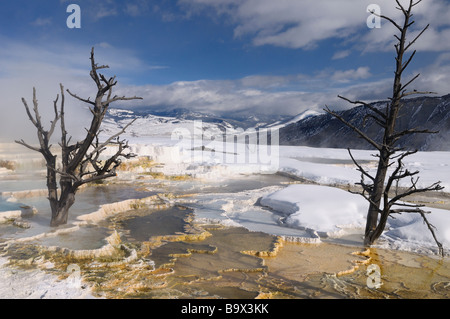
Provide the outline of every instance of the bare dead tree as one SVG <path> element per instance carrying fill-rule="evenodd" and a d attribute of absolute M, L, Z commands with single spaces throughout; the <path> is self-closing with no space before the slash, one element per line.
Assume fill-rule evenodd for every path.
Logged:
<path fill-rule="evenodd" d="M 96 86 L 97 92 L 94 100 L 84 99 L 67 90 L 71 96 L 89 105 L 89 109 L 92 115 L 90 127 L 86 131 L 86 135 L 83 140 L 71 143 L 67 135 L 65 119 L 65 102 L 64 87 L 60 83 L 60 92 L 53 103 L 54 117 L 48 130 L 42 125 L 35 88 L 33 88 L 33 110 L 31 111 L 26 100 L 22 98 L 28 118 L 37 129 L 39 146 L 33 146 L 21 140 L 15 142 L 42 154 L 45 160 L 47 169 L 47 178 L 48 198 L 51 210 L 51 226 L 59 226 L 67 223 L 69 210 L 75 201 L 75 194 L 82 185 L 116 176 L 116 168 L 120 165 L 122 158 L 129 158 L 136 155 L 125 151 L 129 146 L 125 140 L 121 140 L 120 135 L 135 121 L 132 121 L 117 133 L 101 142 L 99 137 L 101 125 L 111 103 L 118 101 L 141 99 L 140 97 L 128 97 L 113 95 L 113 89 L 117 83 L 115 76 L 108 79 L 97 70 L 110 68 L 106 65 L 99 66 L 95 63 L 94 54 L 94 48 L 91 49 L 91 68 L 90 75 Z M 57 164 L 57 155 L 52 154 L 50 140 L 59 120 L 62 139 L 59 144 L 61 148 L 61 157 L 60 168 Z M 107 146 L 114 146 L 116 152 L 107 159 L 101 159 L 102 152 L 106 150 Z M 57 179 L 58 175 L 60 188 L 58 192 Z"/>
<path fill-rule="evenodd" d="M 399 34 L 395 34 L 396 64 L 393 87 L 393 95 L 389 99 L 385 109 L 378 108 L 371 104 L 361 101 L 356 101 L 340 96 L 338 97 L 352 104 L 363 106 L 367 111 L 364 121 L 372 119 L 384 132 L 382 141 L 378 142 L 349 121 L 345 120 L 342 116 L 326 107 L 325 111 L 334 116 L 355 132 L 377 150 L 378 166 L 375 176 L 360 165 L 348 150 L 353 161 L 361 175 L 361 180 L 358 184 L 362 190 L 359 194 L 363 196 L 369 203 L 365 233 L 365 245 L 370 246 L 380 237 L 385 228 L 388 219 L 392 214 L 409 213 L 416 213 L 420 214 L 431 233 L 439 249 L 440 254 L 444 254 L 441 243 L 437 240 L 434 229 L 426 217 L 427 212 L 422 209 L 423 205 L 410 204 L 402 201 L 408 196 L 431 191 L 438 191 L 443 189 L 439 182 L 423 187 L 418 186 L 419 176 L 419 171 L 411 171 L 406 168 L 403 160 L 408 156 L 415 154 L 417 150 L 410 151 L 396 146 L 398 140 L 403 137 L 414 134 L 435 134 L 436 132 L 425 129 L 412 128 L 401 131 L 396 131 L 396 123 L 400 111 L 404 105 L 403 99 L 408 96 L 419 94 L 433 94 L 433 92 L 407 91 L 407 87 L 418 78 L 419 73 L 403 85 L 403 73 L 415 56 L 416 50 L 409 54 L 410 50 L 419 37 L 427 30 L 429 24 L 410 41 L 406 42 L 409 28 L 414 24 L 412 11 L 422 0 L 410 1 L 407 7 L 396 0 L 398 10 L 402 11 L 404 19 L 402 23 L 398 23 L 392 19 L 383 15 L 378 16 L 390 23 L 398 30 Z M 410 179 L 410 186 L 405 188 L 399 188 L 399 182 L 404 179 Z"/>

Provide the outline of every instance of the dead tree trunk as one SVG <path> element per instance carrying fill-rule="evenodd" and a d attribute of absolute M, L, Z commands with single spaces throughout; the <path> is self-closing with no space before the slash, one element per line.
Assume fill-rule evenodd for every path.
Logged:
<path fill-rule="evenodd" d="M 48 198 L 52 215 L 50 225 L 55 226 L 66 224 L 68 220 L 69 211 L 75 201 L 75 195 L 80 186 L 92 182 L 116 176 L 116 168 L 121 164 L 121 158 L 131 158 L 134 154 L 123 152 L 129 147 L 125 140 L 120 140 L 119 136 L 131 125 L 133 121 L 127 125 L 119 132 L 101 143 L 99 139 L 100 127 L 111 103 L 121 100 L 142 99 L 138 97 L 120 97 L 112 95 L 113 88 L 117 83 L 114 77 L 107 79 L 103 75 L 98 73 L 98 70 L 108 68 L 108 66 L 98 66 L 94 59 L 94 48 L 91 50 L 91 67 L 90 76 L 96 85 L 97 91 L 94 101 L 82 98 L 66 90 L 70 95 L 79 100 L 88 104 L 92 115 L 91 123 L 84 139 L 71 144 L 66 131 L 64 110 L 65 104 L 64 87 L 60 85 L 61 100 L 58 108 L 59 94 L 54 102 L 54 112 L 55 116 L 48 131 L 43 128 L 36 97 L 36 91 L 33 87 L 33 115 L 25 99 L 22 98 L 28 117 L 36 128 L 39 144 L 38 148 L 21 140 L 16 142 L 42 154 L 46 162 L 47 170 L 47 178 Z M 50 139 L 56 127 L 57 121 L 60 121 L 61 137 L 60 145 L 61 149 L 61 168 L 58 167 L 57 158 L 51 151 Z M 101 160 L 101 154 L 109 146 L 115 146 L 117 150 L 115 154 L 105 160 Z M 58 190 L 57 176 L 60 177 Z"/>
<path fill-rule="evenodd" d="M 414 1 L 410 0 L 408 7 L 402 5 L 399 0 L 396 0 L 398 10 L 402 11 L 404 18 L 403 23 L 399 24 L 391 18 L 384 16 L 379 16 L 392 24 L 399 31 L 399 35 L 394 35 L 397 41 L 395 45 L 396 53 L 396 64 L 393 87 L 393 94 L 386 106 L 385 110 L 375 107 L 369 103 L 358 101 L 353 101 L 339 95 L 339 97 L 353 104 L 360 105 L 366 108 L 368 112 L 364 120 L 370 119 L 380 126 L 383 132 L 383 141 L 377 142 L 353 124 L 347 121 L 339 114 L 332 111 L 327 107 L 325 110 L 349 127 L 378 151 L 378 167 L 375 175 L 371 174 L 356 161 L 349 150 L 349 154 L 357 168 L 361 173 L 361 182 L 357 184 L 363 189 L 360 193 L 369 203 L 365 233 L 365 245 L 370 246 L 381 236 L 389 216 L 395 213 L 418 213 L 422 216 L 439 248 L 439 253 L 443 253 L 442 246 L 436 238 L 434 231 L 434 226 L 429 223 L 421 206 L 400 202 L 403 198 L 417 193 L 441 190 L 440 181 L 426 187 L 417 187 L 418 178 L 414 178 L 419 172 L 411 172 L 404 167 L 403 159 L 407 156 L 414 154 L 418 150 L 408 151 L 396 146 L 398 140 L 405 136 L 413 134 L 431 134 L 438 133 L 427 130 L 413 128 L 398 132 L 396 128 L 396 122 L 403 105 L 402 101 L 405 97 L 416 94 L 429 94 L 433 92 L 406 91 L 406 89 L 419 75 L 415 76 L 405 84 L 402 84 L 403 73 L 412 60 L 416 52 L 415 50 L 406 58 L 407 52 L 428 27 L 428 25 L 411 41 L 407 43 L 407 36 L 409 29 L 413 24 L 412 17 L 412 10 L 421 0 Z M 411 186 L 401 191 L 397 186 L 399 181 L 406 178 L 411 180 Z M 402 207 L 397 209 L 392 208 L 395 206 Z M 391 195 L 395 188 L 395 195 Z"/>

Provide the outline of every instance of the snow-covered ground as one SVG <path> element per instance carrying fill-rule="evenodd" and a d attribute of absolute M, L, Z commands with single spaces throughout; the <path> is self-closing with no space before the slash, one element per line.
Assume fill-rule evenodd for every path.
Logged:
<path fill-rule="evenodd" d="M 223 149 L 229 150 L 233 146 L 206 142 L 215 147 L 215 151 L 192 147 L 192 141 L 172 139 L 158 140 L 152 138 L 145 143 L 146 139 L 134 140 L 132 151 L 165 164 L 162 169 L 165 174 L 186 174 L 212 180 L 231 178 L 237 178 L 244 174 L 264 174 L 281 173 L 315 183 L 267 188 L 232 194 L 206 194 L 199 197 L 196 205 L 192 205 L 196 210 L 198 217 L 243 226 L 249 229 L 263 231 L 307 242 L 320 242 L 320 238 L 335 238 L 363 231 L 368 204 L 362 197 L 336 187 L 352 185 L 360 180 L 360 174 L 352 162 L 347 150 L 288 146 L 276 146 L 266 162 L 261 163 L 248 161 L 248 149 L 240 149 L 247 152 L 247 161 L 235 150 L 234 155 L 227 158 L 223 156 Z M 436 252 L 436 244 L 419 214 L 403 214 L 390 219 L 381 241 L 383 246 L 398 249 L 431 253 Z M 420 170 L 418 186 L 428 186 L 439 180 L 444 188 L 443 192 L 450 190 L 450 152 L 420 152 L 406 158 L 404 161 L 409 170 Z M 448 210 L 427 207 L 423 209 L 433 212 L 428 215 L 429 222 L 436 227 L 436 236 L 449 252 L 450 242 L 450 214 Z M 376 159 L 373 151 L 356 150 L 351 153 L 362 165 L 373 171 L 376 167 Z M 398 186 L 410 186 L 410 180 L 403 180 Z"/>
<path fill-rule="evenodd" d="M 368 202 L 362 197 L 337 188 L 317 185 L 291 185 L 283 189 L 270 194 L 262 198 L 260 203 L 282 213 L 285 217 L 285 223 L 295 228 L 314 229 L 320 236 L 338 238 L 358 229 L 362 230 L 365 226 L 366 214 L 368 207 Z M 393 248 L 402 250 L 431 253 L 437 251 L 436 244 L 430 232 L 419 214 L 409 214 L 405 213 L 389 220 L 380 242 L 379 247 Z M 427 217 L 430 223 L 436 226 L 436 235 L 448 253 L 450 245 L 450 211 L 428 207 L 423 209 L 432 212 Z"/>
<path fill-rule="evenodd" d="M 20 270 L 7 266 L 8 259 L 0 257 L 0 297 L 3 299 L 90 299 L 94 298 L 89 289 L 87 289 L 75 280 L 60 280 L 55 276 L 36 269 L 24 270 Z M 52 268 L 52 265 L 47 266 Z"/>
<path fill-rule="evenodd" d="M 245 227 L 253 231 L 260 231 L 285 237 L 286 239 L 319 244 L 324 239 L 338 239 L 350 234 L 362 234 L 367 210 L 367 203 L 361 196 L 352 194 L 335 186 L 347 186 L 359 181 L 360 175 L 351 161 L 347 150 L 273 145 L 270 149 L 238 145 L 232 141 L 224 143 L 211 137 L 217 136 L 211 128 L 210 135 L 200 133 L 209 131 L 208 127 L 196 131 L 186 126 L 172 126 L 161 135 L 152 130 L 151 134 L 143 134 L 148 129 L 143 122 L 141 127 L 125 137 L 129 140 L 132 152 L 163 164 L 157 168 L 163 173 L 169 175 L 191 175 L 212 183 L 223 184 L 224 191 L 201 193 L 183 203 L 193 208 L 198 222 L 220 223 Z M 1 281 L 0 296 L 4 298 L 90 298 L 90 294 L 79 287 L 75 289 L 67 282 L 38 271 L 18 272 L 4 265 L 6 261 L 3 257 L 0 261 L 0 277 Z M 381 245 L 389 248 L 430 253 L 436 253 L 436 244 L 420 216 L 415 214 L 403 214 L 389 221 L 387 231 L 383 235 Z M 439 180 L 447 193 L 450 188 L 450 152 L 420 152 L 407 158 L 404 163 L 411 169 L 420 170 L 419 185 L 429 185 Z M 269 175 L 279 173 L 314 183 L 308 184 L 274 185 L 260 188 L 231 192 L 226 189 L 227 180 L 239 181 L 244 175 L 263 174 Z M 429 221 L 437 227 L 436 234 L 448 254 L 450 245 L 450 211 L 436 208 L 426 208 L 432 212 L 428 217 Z M 375 169 L 373 151 L 353 151 L 354 157 L 369 169 Z M 0 175 L 7 186 L 6 180 L 14 179 L 15 173 L 2 167 Z M 9 160 L 20 160 L 20 156 L 7 151 L 2 154 Z M 248 130 L 247 134 L 251 139 L 254 132 Z M 0 189 L 3 193 L 9 189 Z"/>

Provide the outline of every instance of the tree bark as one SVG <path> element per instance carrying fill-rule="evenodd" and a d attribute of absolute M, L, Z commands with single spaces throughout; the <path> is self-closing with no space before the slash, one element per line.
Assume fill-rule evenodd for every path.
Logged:
<path fill-rule="evenodd" d="M 52 227 L 56 227 L 67 223 L 69 210 L 71 208 L 75 201 L 76 188 L 73 187 L 71 179 L 66 177 L 60 177 L 60 194 L 59 199 L 55 207 L 51 207 L 52 211 L 52 217 L 50 223 Z"/>
<path fill-rule="evenodd" d="M 65 196 L 60 198 L 59 205 L 57 205 L 54 211 L 52 207 L 52 216 L 50 224 L 51 227 L 56 227 L 62 225 L 67 224 L 69 213 L 69 209 L 71 208 L 75 201 L 75 192 L 70 192 L 65 195 Z"/>
<path fill-rule="evenodd" d="M 376 230 L 378 223 L 378 218 L 380 214 L 380 207 L 384 189 L 384 183 L 387 174 L 389 162 L 389 154 L 384 147 L 380 152 L 380 156 L 377 171 L 374 182 L 373 187 L 373 191 L 369 199 L 369 207 L 367 215 L 366 227 L 365 232 L 365 245 L 371 246 L 376 239 L 373 236 L 375 230 Z"/>
<path fill-rule="evenodd" d="M 56 156 L 52 155 L 50 156 L 46 156 L 47 170 L 47 179 L 48 199 L 50 204 L 50 208 L 52 213 L 52 222 L 54 216 L 58 210 L 58 195 L 57 180 L 56 169 L 55 171 L 56 165 Z"/>

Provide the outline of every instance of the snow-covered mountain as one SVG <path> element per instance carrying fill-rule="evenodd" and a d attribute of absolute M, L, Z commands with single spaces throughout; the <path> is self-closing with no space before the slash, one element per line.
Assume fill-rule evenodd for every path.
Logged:
<path fill-rule="evenodd" d="M 271 124 L 263 126 L 266 128 L 276 129 L 280 129 L 294 123 L 316 116 L 323 114 L 314 110 L 307 110 L 291 118 L 290 119 L 277 121 Z"/>
<path fill-rule="evenodd" d="M 106 134 L 114 133 L 133 119 L 136 119 L 133 125 L 127 129 L 127 136 L 142 137 L 169 137 L 178 130 L 196 132 L 206 137 L 220 135 L 226 133 L 230 134 L 251 128 L 260 129 L 279 129 L 280 144 L 317 147 L 365 149 L 371 148 L 366 141 L 358 137 L 356 133 L 328 113 L 308 110 L 295 116 L 279 116 L 254 114 L 246 116 L 221 116 L 179 108 L 175 109 L 155 111 L 140 108 L 136 110 L 116 109 L 110 109 L 102 128 Z M 405 137 L 399 140 L 398 146 L 426 151 L 450 151 L 450 95 L 439 97 L 421 97 L 405 100 L 400 116 L 397 122 L 397 132 L 409 128 L 427 129 L 440 132 L 437 134 L 417 134 Z M 360 105 L 340 112 L 343 117 L 360 128 L 375 140 L 380 141 L 382 137 L 382 132 L 379 126 L 370 118 L 366 117 L 368 110 Z M 372 103 L 382 111 L 387 101 Z M 195 123 L 201 123 L 201 127 L 194 128 Z"/>
<path fill-rule="evenodd" d="M 116 133 L 134 119 L 133 125 L 129 126 L 126 131 L 126 136 L 137 137 L 169 137 L 175 132 L 182 130 L 204 134 L 207 137 L 220 135 L 226 133 L 233 133 L 251 128 L 260 129 L 268 128 L 277 129 L 298 121 L 299 120 L 319 113 L 312 111 L 306 111 L 294 117 L 284 116 L 277 117 L 260 115 L 251 115 L 247 117 L 222 117 L 211 114 L 192 111 L 186 109 L 178 108 L 176 109 L 158 111 L 141 109 L 134 110 L 120 109 L 109 109 L 102 125 L 102 129 L 105 136 Z M 201 125 L 200 129 L 197 125 Z"/>
<path fill-rule="evenodd" d="M 450 151 L 450 95 L 439 97 L 420 97 L 404 100 L 404 105 L 401 110 L 396 126 L 397 131 L 414 128 L 438 131 L 438 134 L 416 134 L 404 137 L 399 140 L 398 146 L 425 151 Z M 342 148 L 369 149 L 370 145 L 340 121 L 326 113 L 320 115 L 304 118 L 280 129 L 280 143 L 286 145 L 299 145 L 317 147 Z M 352 123 L 377 141 L 382 141 L 382 130 L 371 118 L 367 117 L 367 109 L 361 106 L 339 112 L 346 120 Z M 381 110 L 385 108 L 387 102 L 380 101 L 372 104 Z"/>
<path fill-rule="evenodd" d="M 206 120 L 208 116 L 202 117 L 198 113 L 196 117 L 189 117 L 184 113 L 174 114 L 175 116 L 149 114 L 123 109 L 110 109 L 102 124 L 102 130 L 105 135 L 110 135 L 116 133 L 134 119 L 133 124 L 127 128 L 125 135 L 135 137 L 170 137 L 175 132 L 185 130 L 193 132 L 195 123 L 201 123 L 201 130 L 208 135 L 219 134 L 222 132 L 234 130 L 234 126 L 224 120 L 220 121 L 214 121 Z"/>

